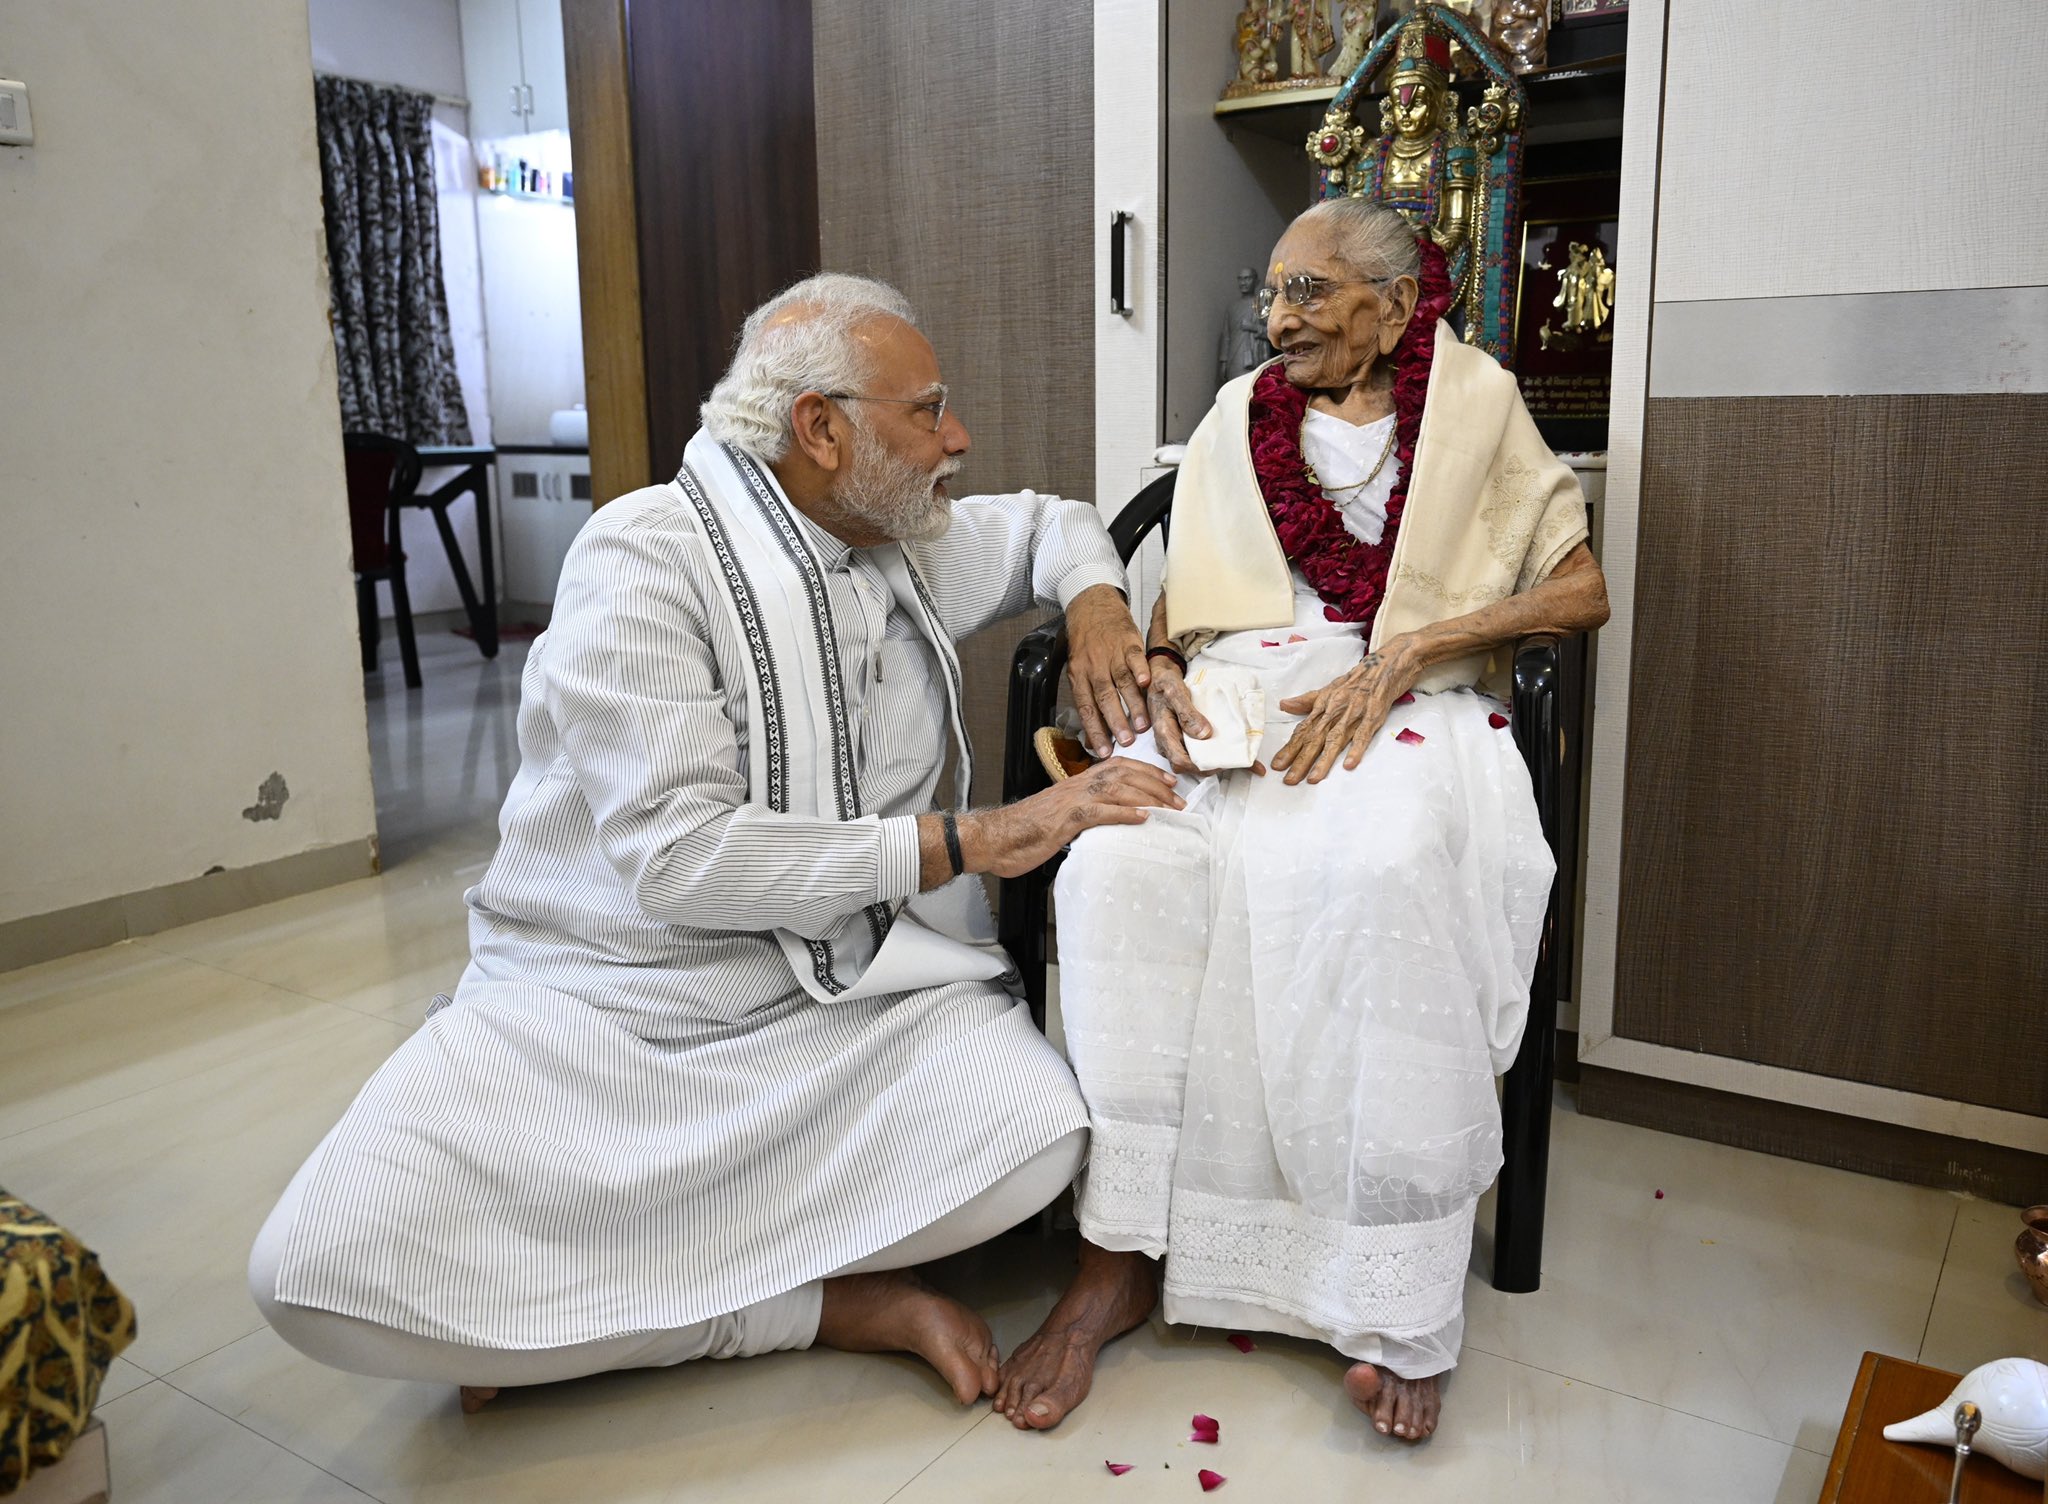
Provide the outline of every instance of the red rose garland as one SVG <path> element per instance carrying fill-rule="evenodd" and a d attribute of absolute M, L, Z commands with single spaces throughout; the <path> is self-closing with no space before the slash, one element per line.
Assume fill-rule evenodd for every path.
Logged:
<path fill-rule="evenodd" d="M 1381 542 L 1369 546 L 1347 531 L 1338 510 L 1323 494 L 1303 456 L 1300 435 L 1310 393 L 1287 382 L 1281 363 L 1270 364 L 1256 379 L 1250 402 L 1249 440 L 1254 471 L 1286 557 L 1325 601 L 1328 620 L 1370 624 L 1385 594 L 1389 566 L 1405 504 L 1433 359 L 1436 324 L 1453 299 L 1446 263 L 1441 250 L 1426 236 L 1420 236 L 1420 294 L 1415 312 L 1392 354 L 1397 468 Z"/>

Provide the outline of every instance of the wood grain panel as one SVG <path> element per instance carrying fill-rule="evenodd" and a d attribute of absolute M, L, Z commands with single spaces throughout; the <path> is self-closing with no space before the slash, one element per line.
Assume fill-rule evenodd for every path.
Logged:
<path fill-rule="evenodd" d="M 1092 240 L 1093 81 L 1087 43 L 1093 23 L 1089 0 L 1053 0 L 1026 7 L 989 0 L 814 0 L 820 240 L 825 267 L 883 277 L 912 299 L 974 442 L 958 491 L 1034 489 L 1090 499 L 1094 483 L 1094 373 Z M 1010 654 L 1028 619 L 980 633 L 962 646 L 968 722 L 977 752 L 976 800 L 990 803 L 1000 795 L 1000 742 Z"/>
<path fill-rule="evenodd" d="M 562 0 L 571 135 L 575 153 L 577 245 L 593 497 L 597 505 L 650 483 L 647 408 L 624 0 Z"/>
<path fill-rule="evenodd" d="M 2040 854 L 2048 842 L 2048 649 L 2041 626 L 2048 618 L 2048 396 L 1659 400 L 1648 403 L 1640 513 L 1614 1029 L 1616 1035 L 2026 1113 L 2048 1115 L 2048 903 Z"/>
<path fill-rule="evenodd" d="M 651 472 L 666 479 L 679 466 L 684 445 L 697 426 L 697 408 L 726 367 L 744 316 L 775 292 L 819 267 L 810 0 L 751 0 L 743 6 L 704 0 L 633 0 L 628 8 L 633 136 Z"/>

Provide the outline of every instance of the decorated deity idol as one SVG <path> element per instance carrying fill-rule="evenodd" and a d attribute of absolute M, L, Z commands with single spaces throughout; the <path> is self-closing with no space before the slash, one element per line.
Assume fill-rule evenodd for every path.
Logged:
<path fill-rule="evenodd" d="M 1371 0 L 1344 0 L 1338 14 L 1341 43 L 1339 54 L 1331 66 L 1331 74 L 1339 79 L 1347 78 L 1362 60 L 1373 39 L 1374 6 Z"/>
<path fill-rule="evenodd" d="M 1275 44 L 1277 29 L 1271 10 L 1271 0 L 1246 0 L 1237 17 L 1235 41 L 1239 68 L 1226 93 L 1226 98 L 1259 91 L 1273 83 L 1278 75 Z"/>
<path fill-rule="evenodd" d="M 1419 230 L 1427 230 L 1445 254 L 1453 276 L 1454 302 L 1462 307 L 1470 280 L 1474 193 L 1479 177 L 1473 146 L 1459 123 L 1458 99 L 1450 81 L 1448 42 L 1411 24 L 1404 29 L 1381 104 L 1381 132 L 1375 149 L 1368 149 L 1362 164 L 1364 195 L 1397 210 Z"/>
<path fill-rule="evenodd" d="M 1518 238 L 1520 131 L 1526 96 L 1495 44 L 1471 16 L 1436 4 L 1421 4 L 1394 30 L 1382 35 L 1347 78 L 1306 148 L 1322 171 L 1324 194 L 1366 197 L 1394 209 L 1443 249 L 1453 287 L 1452 311 L 1465 339 L 1503 360 L 1511 358 Z M 1453 43 L 1483 84 L 1482 103 L 1463 110 L 1453 80 Z M 1364 92 L 1377 79 L 1384 80 L 1378 134 L 1371 135 L 1355 116 Z"/>
<path fill-rule="evenodd" d="M 1327 0 L 1287 0 L 1287 20 L 1292 43 L 1290 77 L 1299 80 L 1320 80 L 1326 77 L 1318 61 L 1336 45 L 1327 12 Z"/>

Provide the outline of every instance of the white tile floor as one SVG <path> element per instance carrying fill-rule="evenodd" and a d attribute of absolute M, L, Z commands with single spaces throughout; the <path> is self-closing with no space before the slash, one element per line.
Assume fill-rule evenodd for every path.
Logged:
<path fill-rule="evenodd" d="M 103 1394 L 120 1504 L 281 1504 L 295 1500 L 470 1501 L 1024 1501 L 1064 1492 L 1127 1503 L 1198 1498 L 1199 1467 L 1227 1475 L 1226 1499 L 1280 1499 L 1801 1501 L 1814 1499 L 1860 1353 L 1869 1347 L 1958 1370 L 2006 1353 L 2048 1358 L 2048 1310 L 2032 1302 L 2011 1260 L 2013 1209 L 1578 1117 L 1559 1097 L 1543 1290 L 1514 1298 L 1468 1282 L 1468 1339 L 1438 1438 L 1415 1450 L 1370 1434 L 1339 1398 L 1337 1359 L 1304 1343 L 1270 1338 L 1241 1355 L 1214 1333 L 1150 1327 L 1110 1349 L 1090 1403 L 1055 1433 L 1021 1436 L 983 1408 L 961 1411 L 914 1361 L 812 1352 L 623 1375 L 510 1394 L 468 1419 L 447 1389 L 353 1378 L 306 1362 L 270 1335 L 243 1288 L 245 1254 L 275 1195 L 360 1084 L 458 975 L 466 951 L 461 893 L 489 860 L 497 799 L 513 771 L 519 645 L 488 665 L 461 638 L 424 639 L 425 690 L 407 697 L 392 662 L 373 686 L 371 734 L 389 871 L 377 878 L 0 977 L 0 1182 L 80 1230 L 138 1304 L 142 1331 Z M 1006 1348 L 1036 1325 L 1069 1265 L 1071 1242 L 1018 1236 L 940 1268 L 936 1280 L 986 1312 Z M 1220 1446 L 1189 1446 L 1186 1419 L 1198 1409 L 1222 1420 Z"/>

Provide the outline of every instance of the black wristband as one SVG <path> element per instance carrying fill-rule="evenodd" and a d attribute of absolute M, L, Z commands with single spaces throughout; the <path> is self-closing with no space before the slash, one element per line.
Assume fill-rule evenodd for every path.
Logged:
<path fill-rule="evenodd" d="M 952 873 L 956 877 L 964 873 L 964 857 L 959 839 L 955 814 L 949 811 L 941 811 L 941 817 L 943 834 Z"/>
<path fill-rule="evenodd" d="M 1156 656 L 1170 659 L 1181 673 L 1185 674 L 1187 666 L 1186 658 L 1175 648 L 1169 645 L 1161 645 L 1148 648 L 1145 655 L 1148 660 Z"/>

